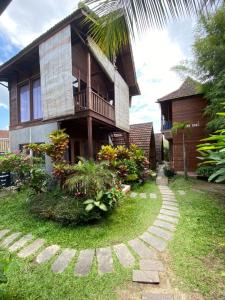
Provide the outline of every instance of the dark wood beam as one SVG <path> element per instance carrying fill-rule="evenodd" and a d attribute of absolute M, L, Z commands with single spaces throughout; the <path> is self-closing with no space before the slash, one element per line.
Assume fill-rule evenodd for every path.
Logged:
<path fill-rule="evenodd" d="M 87 106 L 90 110 L 92 108 L 91 105 L 91 56 L 89 51 L 87 54 Z"/>
<path fill-rule="evenodd" d="M 88 116 L 87 119 L 87 125 L 88 141 L 88 158 L 91 159 L 93 158 L 93 130 L 92 117 Z"/>

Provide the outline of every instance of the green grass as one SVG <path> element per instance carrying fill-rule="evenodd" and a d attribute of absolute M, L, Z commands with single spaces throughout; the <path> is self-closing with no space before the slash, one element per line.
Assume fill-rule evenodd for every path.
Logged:
<path fill-rule="evenodd" d="M 26 194 L 11 195 L 0 200 L 0 227 L 22 232 L 25 233 L 31 232 L 34 236 L 44 238 L 48 244 L 55 243 L 63 247 L 72 247 L 77 249 L 93 247 L 108 246 L 116 243 L 123 242 L 135 237 L 146 229 L 154 220 L 160 209 L 161 201 L 152 201 L 138 198 L 134 199 L 127 198 L 108 219 L 97 225 L 70 228 L 62 227 L 56 223 L 36 219 L 29 215 L 26 202 Z M 60 299 L 77 300 L 94 299 L 99 300 L 116 299 L 116 291 L 131 281 L 132 270 L 123 268 L 115 258 L 115 272 L 102 276 L 98 275 L 97 270 L 96 261 L 91 271 L 90 275 L 84 278 L 74 277 L 73 272 L 78 253 L 66 271 L 59 275 L 53 274 L 50 270 L 51 262 L 40 266 L 37 266 L 32 257 L 25 260 L 19 259 L 14 255 L 12 259 L 13 263 L 7 274 L 9 280 L 7 285 L 0 285 L 0 299 L 32 300 L 36 299 L 41 300 L 47 299 L 62 300 Z M 155 192 L 159 194 L 158 190 L 154 183 L 150 182 L 135 190 L 150 192 Z"/>
<path fill-rule="evenodd" d="M 184 289 L 191 291 L 198 291 L 208 299 L 225 299 L 225 201 L 219 198 L 213 194 L 196 192 L 193 188 L 197 180 L 190 180 L 186 181 L 182 178 L 177 177 L 169 186 L 176 192 L 179 189 L 183 189 L 187 192 L 185 196 L 176 195 L 179 202 L 181 215 L 180 222 L 173 241 L 170 244 L 171 266 L 176 276 L 176 284 L 178 284 Z"/>

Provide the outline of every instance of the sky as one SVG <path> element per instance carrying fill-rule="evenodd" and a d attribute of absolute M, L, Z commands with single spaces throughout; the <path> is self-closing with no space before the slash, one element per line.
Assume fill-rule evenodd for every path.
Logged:
<path fill-rule="evenodd" d="M 141 92 L 141 96 L 133 97 L 132 104 L 130 111 L 130 124 L 149 122 L 153 122 L 155 132 L 160 132 L 160 112 L 159 105 L 156 103 L 157 99 L 173 91 L 179 87 L 182 82 L 181 78 L 170 69 L 184 60 L 190 59 L 192 55 L 191 46 L 193 42 L 194 33 L 194 20 L 186 19 L 170 23 L 162 30 L 150 30 L 133 42 L 133 50 L 138 82 Z M 41 34 L 72 12 L 77 6 L 78 0 L 13 0 L 6 10 L 0 17 L 0 65 L 12 57 Z M 9 125 L 9 115 L 8 90 L 0 85 L 0 129 L 7 129 Z"/>

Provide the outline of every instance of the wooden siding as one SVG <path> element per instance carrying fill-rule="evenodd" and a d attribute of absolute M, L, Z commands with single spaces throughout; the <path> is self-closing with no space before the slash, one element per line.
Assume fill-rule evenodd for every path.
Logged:
<path fill-rule="evenodd" d="M 207 120 L 203 115 L 203 111 L 207 104 L 206 100 L 201 96 L 193 96 L 186 98 L 172 101 L 172 119 L 173 123 L 187 121 L 190 125 L 190 132 L 186 134 L 187 153 L 188 167 L 188 171 L 195 171 L 199 162 L 197 158 L 198 154 L 195 147 L 199 144 L 201 139 L 207 136 L 206 126 Z M 182 140 L 182 134 L 173 135 L 173 157 L 174 167 L 176 171 L 183 171 L 183 163 Z"/>

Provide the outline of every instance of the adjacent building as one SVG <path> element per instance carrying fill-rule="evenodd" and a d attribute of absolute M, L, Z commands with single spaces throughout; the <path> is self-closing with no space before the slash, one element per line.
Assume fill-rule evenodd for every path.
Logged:
<path fill-rule="evenodd" d="M 179 89 L 157 100 L 161 108 L 161 131 L 169 143 L 169 154 L 171 163 L 176 171 L 183 171 L 183 163 L 182 140 L 182 134 L 173 135 L 171 130 L 174 122 L 187 122 L 189 129 L 186 135 L 186 141 L 188 169 L 189 172 L 194 172 L 196 169 L 199 162 L 196 147 L 200 142 L 200 140 L 207 136 L 206 126 L 207 122 L 207 118 L 204 114 L 204 110 L 207 106 L 207 102 L 197 88 L 197 82 L 188 77 L 180 87 Z"/>
<path fill-rule="evenodd" d="M 155 136 L 155 145 L 156 157 L 156 161 L 159 165 L 160 164 L 163 162 L 164 158 L 164 151 L 163 138 L 163 134 L 161 133 L 156 133 Z"/>
<path fill-rule="evenodd" d="M 121 50 L 116 59 L 110 61 L 88 34 L 88 25 L 83 22 L 87 15 L 85 9 L 78 9 L 38 38 L 16 55 L 0 67 L 0 81 L 8 81 L 10 104 L 10 151 L 20 150 L 27 143 L 45 143 L 49 133 L 56 129 L 65 128 L 70 137 L 70 146 L 66 158 L 72 163 L 78 155 L 88 158 L 94 158 L 102 144 L 109 143 L 111 133 L 119 132 L 128 138 L 130 128 L 129 121 L 129 108 L 131 104 L 132 96 L 139 95 L 140 93 L 136 78 L 131 45 L 129 44 Z"/>

